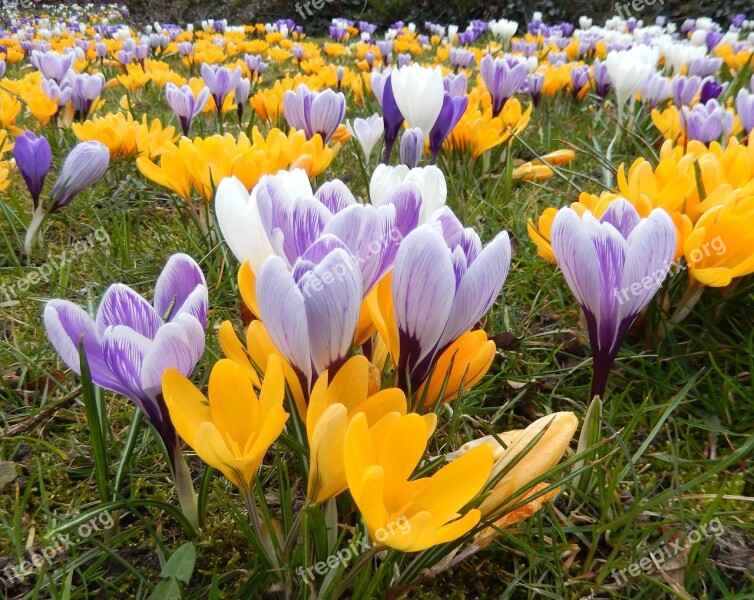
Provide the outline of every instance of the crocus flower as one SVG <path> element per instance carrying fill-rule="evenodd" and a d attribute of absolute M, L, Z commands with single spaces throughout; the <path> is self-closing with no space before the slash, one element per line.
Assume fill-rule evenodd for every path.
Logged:
<path fill-rule="evenodd" d="M 447 183 L 444 175 L 440 169 L 433 165 L 421 168 L 410 169 L 404 165 L 393 167 L 380 164 L 375 170 L 370 181 L 370 195 L 371 203 L 375 206 L 380 206 L 389 202 L 391 197 L 403 184 L 412 183 L 417 185 L 421 194 L 421 211 L 419 219 L 420 224 L 426 222 L 435 211 L 445 206 L 447 199 Z"/>
<path fill-rule="evenodd" d="M 321 92 L 311 92 L 304 83 L 297 88 L 295 93 L 289 90 L 285 94 L 283 100 L 283 109 L 286 120 L 292 128 L 300 130 L 305 133 L 307 140 L 319 134 L 325 143 L 330 140 L 341 123 L 346 111 L 346 103 L 344 94 L 327 89 Z"/>
<path fill-rule="evenodd" d="M 103 388 L 130 398 L 145 415 L 164 441 L 177 480 L 185 475 L 180 469 L 187 469 L 161 391 L 163 373 L 171 367 L 188 376 L 203 354 L 205 339 L 204 331 L 208 304 L 208 292 L 203 273 L 193 259 L 183 253 L 171 256 L 156 283 L 153 305 L 126 285 L 116 284 L 109 288 L 102 299 L 94 320 L 85 310 L 66 300 L 51 300 L 45 305 L 44 322 L 48 337 L 63 361 L 74 373 L 81 374 L 78 344 L 82 343 L 93 383 Z M 186 481 L 177 481 L 179 494 L 183 494 L 182 503 L 188 517 L 195 521 L 196 515 L 191 513 L 192 491 L 181 486 Z"/>
<path fill-rule="evenodd" d="M 514 59 L 494 59 L 489 54 L 482 59 L 480 66 L 480 72 L 485 85 L 493 98 L 493 118 L 500 114 L 508 99 L 519 91 L 528 73 L 527 64 Z"/>
<path fill-rule="evenodd" d="M 72 100 L 77 113 L 83 121 L 86 119 L 91 109 L 93 102 L 101 95 L 105 82 L 104 76 L 100 73 L 93 75 L 89 75 L 85 73 L 76 73 L 71 71 L 66 78 L 71 88 L 72 92 L 71 100 Z"/>
<path fill-rule="evenodd" d="M 307 396 L 318 376 L 326 371 L 334 375 L 344 362 L 353 340 L 362 302 L 362 276 L 355 258 L 335 236 L 325 236 L 312 246 L 294 266 L 292 273 L 283 259 L 277 256 L 267 259 L 260 270 L 256 290 L 260 316 L 273 342 L 296 373 Z"/>
<path fill-rule="evenodd" d="M 247 78 L 241 78 L 236 86 L 234 94 L 234 101 L 237 107 L 238 118 L 240 126 L 243 116 L 244 105 L 248 101 L 251 89 L 251 81 Z"/>
<path fill-rule="evenodd" d="M 52 213 L 66 206 L 82 191 L 92 185 L 104 175 L 108 168 L 110 156 L 108 148 L 99 141 L 85 141 L 76 145 L 66 158 L 57 181 L 54 186 L 51 195 L 54 202 Z"/>
<path fill-rule="evenodd" d="M 53 101 L 57 103 L 59 107 L 65 106 L 72 98 L 73 94 L 73 90 L 69 84 L 65 82 L 61 85 L 51 79 L 42 79 L 41 83 L 41 87 L 44 94 Z"/>
<path fill-rule="evenodd" d="M 208 88 L 215 102 L 218 117 L 221 113 L 224 101 L 227 95 L 235 90 L 237 84 L 241 77 L 241 70 L 238 66 L 232 72 L 229 68 L 203 63 L 200 69 L 201 76 Z"/>
<path fill-rule="evenodd" d="M 736 111 L 743 127 L 747 135 L 750 135 L 754 127 L 754 94 L 743 88 L 739 92 L 736 98 Z"/>
<path fill-rule="evenodd" d="M 578 98 L 581 92 L 589 83 L 589 69 L 585 66 L 576 66 L 571 69 L 571 80 L 573 97 Z"/>
<path fill-rule="evenodd" d="M 420 128 L 406 130 L 402 136 L 400 149 L 401 163 L 405 165 L 410 169 L 416 168 L 421 160 L 424 148 L 424 134 Z"/>
<path fill-rule="evenodd" d="M 347 129 L 352 136 L 359 144 L 363 152 L 366 164 L 370 163 L 374 147 L 378 144 L 382 137 L 385 129 L 383 118 L 377 113 L 366 119 L 356 118 L 351 126 L 351 122 L 346 122 Z"/>
<path fill-rule="evenodd" d="M 442 73 L 439 67 L 431 69 L 411 64 L 392 71 L 389 82 L 398 108 L 411 129 L 418 128 L 427 136 L 436 122 L 442 108 L 444 97 L 444 86 Z"/>
<path fill-rule="evenodd" d="M 396 101 L 392 84 L 392 72 L 384 77 L 375 72 L 372 75 L 373 86 L 377 81 L 378 87 L 372 90 L 378 90 L 380 95 L 377 96 L 383 111 L 383 119 L 385 130 L 385 151 L 383 161 L 385 165 L 389 164 L 391 152 L 405 119 Z"/>
<path fill-rule="evenodd" d="M 728 136 L 732 131 L 734 124 L 734 113 L 713 99 L 704 104 L 699 103 L 692 108 L 685 106 L 681 107 L 680 120 L 681 126 L 689 139 L 700 141 L 705 144 L 718 140 L 723 136 Z"/>
<path fill-rule="evenodd" d="M 710 100 L 719 98 L 727 88 L 728 84 L 726 83 L 722 84 L 718 84 L 714 78 L 710 77 L 705 79 L 701 87 L 700 94 L 700 103 L 705 104 Z"/>
<path fill-rule="evenodd" d="M 484 249 L 477 234 L 471 229 L 464 229 L 450 209 L 446 207 L 437 211 L 428 224 L 420 227 L 406 237 L 398 250 L 393 268 L 392 299 L 396 329 L 383 336 L 397 364 L 398 387 L 415 390 L 426 379 L 432 365 L 442 352 L 472 327 L 489 311 L 500 292 L 507 277 L 511 259 L 511 248 L 507 232 L 500 233 Z"/>
<path fill-rule="evenodd" d="M 615 91 L 617 107 L 620 121 L 627 102 L 637 94 L 652 71 L 656 70 L 656 65 L 659 59 L 659 51 L 655 48 L 638 46 L 626 51 L 610 51 L 604 62 L 609 77 Z"/>
<path fill-rule="evenodd" d="M 436 122 L 429 134 L 430 148 L 433 164 L 435 163 L 439 154 L 441 147 L 463 116 L 468 106 L 468 98 L 465 94 L 454 96 L 450 93 L 446 91 L 444 95 L 443 104 L 440 113 Z M 460 80 L 459 76 L 451 84 L 451 90 L 456 81 Z"/>
<path fill-rule="evenodd" d="M 242 368 L 231 360 L 223 359 L 215 364 L 210 375 L 207 399 L 186 377 L 184 372 L 169 368 L 162 378 L 162 389 L 170 416 L 178 433 L 203 461 L 222 472 L 242 493 L 250 507 L 253 502 L 252 486 L 263 459 L 270 446 L 280 436 L 289 417 L 283 406 L 285 395 L 285 381 L 282 364 L 276 356 L 269 359 L 259 397 L 254 391 L 251 381 Z"/>
<path fill-rule="evenodd" d="M 52 156 L 50 144 L 43 135 L 37 136 L 30 131 L 26 131 L 16 139 L 13 151 L 16 165 L 26 184 L 32 198 L 35 210 L 39 204 L 39 199 L 46 176 L 51 166 Z"/>
<path fill-rule="evenodd" d="M 35 50 L 31 53 L 30 63 L 41 72 L 44 78 L 54 80 L 58 85 L 62 83 L 73 64 L 74 59 L 74 55 L 70 53 L 63 54 L 53 51 L 42 52 Z"/>
<path fill-rule="evenodd" d="M 604 396 L 609 371 L 631 324 L 660 288 L 674 258 L 676 246 L 676 229 L 668 214 L 663 209 L 654 209 L 646 219 L 641 219 L 635 209 L 627 200 L 620 198 L 612 202 L 599 221 L 588 211 L 582 216 L 569 207 L 561 209 L 554 218 L 551 233 L 552 252 L 572 292 L 583 309 L 586 319 L 593 356 L 593 373 L 591 396 Z"/>
<path fill-rule="evenodd" d="M 325 183 L 314 195 L 305 173 L 301 169 L 263 177 L 250 195 L 236 178 L 225 178 L 218 187 L 216 201 L 218 224 L 229 246 L 241 263 L 248 262 L 253 273 L 258 273 L 265 260 L 274 254 L 283 259 L 290 270 L 324 236 L 335 237 L 356 257 L 362 276 L 363 295 L 367 294 L 391 266 L 400 241 L 417 226 L 421 204 L 421 191 L 414 183 L 406 183 L 393 190 L 384 203 L 377 207 L 358 203 L 348 188 L 338 180 Z"/>
<path fill-rule="evenodd" d="M 325 372 L 317 381 L 312 391 L 306 417 L 306 427 L 310 450 L 310 466 L 307 490 L 307 496 L 312 504 L 319 504 L 336 496 L 347 489 L 344 450 L 345 434 L 351 420 L 358 414 L 366 414 L 368 428 L 376 427 L 385 416 L 391 413 L 406 415 L 407 403 L 405 395 L 401 390 L 394 388 L 382 390 L 376 389 L 370 376 L 370 363 L 363 355 L 357 355 L 348 360 L 332 379 Z"/>
<path fill-rule="evenodd" d="M 522 86 L 521 91 L 524 93 L 529 94 L 533 101 L 534 105 L 538 107 L 541 101 L 543 87 L 545 80 L 545 76 L 540 73 L 532 73 L 526 77 Z"/>
<path fill-rule="evenodd" d="M 184 136 L 188 136 L 191 124 L 194 118 L 201 113 L 207 102 L 209 100 L 210 92 L 209 88 L 204 87 L 196 97 L 190 86 L 186 85 L 179 87 L 169 81 L 165 87 L 165 91 L 168 104 L 172 110 L 179 118 Z"/>
<path fill-rule="evenodd" d="M 481 513 L 495 521 L 495 527 L 477 535 L 477 540 L 495 536 L 500 528 L 509 526 L 532 515 L 550 498 L 557 494 L 556 490 L 512 512 L 507 510 L 548 484 L 542 483 L 532 487 L 531 483 L 555 467 L 569 447 L 578 426 L 578 418 L 572 412 L 560 412 L 537 419 L 524 430 L 516 430 L 483 437 L 467 443 L 458 451 L 448 455 L 448 460 L 456 460 L 478 445 L 487 445 L 493 452 L 494 464 L 490 480 L 505 469 L 509 470 L 494 486 L 491 492 L 480 505 Z M 538 436 L 538 442 L 530 447 Z"/>
<path fill-rule="evenodd" d="M 683 106 L 690 106 L 694 101 L 701 88 L 702 80 L 700 77 L 696 76 L 689 77 L 685 76 L 676 76 L 671 81 L 671 86 L 674 102 L 679 109 Z"/>
<path fill-rule="evenodd" d="M 647 104 L 647 108 L 651 111 L 671 97 L 672 93 L 671 83 L 666 77 L 658 73 L 652 73 L 646 80 L 642 88 L 641 93 L 642 100 Z"/>
<path fill-rule="evenodd" d="M 370 536 L 377 548 L 392 548 L 407 552 L 421 551 L 436 545 L 452 541 L 466 534 L 479 522 L 481 515 L 479 509 L 471 509 L 461 516 L 460 510 L 482 490 L 491 472 L 493 461 L 492 452 L 487 445 L 480 445 L 444 467 L 430 477 L 410 479 L 426 449 L 427 441 L 434 429 L 435 419 L 433 414 L 423 417 L 414 413 L 403 416 L 397 413 L 384 417 L 384 425 L 370 429 L 367 415 L 361 412 L 351 420 L 346 431 L 344 452 L 346 478 L 351 494 L 365 521 Z"/>

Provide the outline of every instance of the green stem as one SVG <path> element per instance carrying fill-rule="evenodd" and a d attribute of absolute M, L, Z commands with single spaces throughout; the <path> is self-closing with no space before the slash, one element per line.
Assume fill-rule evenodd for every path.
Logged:
<path fill-rule="evenodd" d="M 176 438 L 176 446 L 174 454 L 174 460 L 173 471 L 177 494 L 182 511 L 187 519 L 194 529 L 198 529 L 198 510 L 197 497 L 194 491 L 193 483 L 189 469 L 180 447 L 180 443 Z"/>
<path fill-rule="evenodd" d="M 40 203 L 35 210 L 28 228 L 24 243 L 24 251 L 28 258 L 30 256 L 39 230 L 47 215 L 47 212 L 42 204 Z"/>

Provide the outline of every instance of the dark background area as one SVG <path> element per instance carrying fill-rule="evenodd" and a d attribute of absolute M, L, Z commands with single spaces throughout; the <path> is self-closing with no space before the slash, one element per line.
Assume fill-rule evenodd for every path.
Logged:
<path fill-rule="evenodd" d="M 296 9 L 297 2 L 286 0 L 133 0 L 127 3 L 133 20 L 139 24 L 157 19 L 163 22 L 187 23 L 209 18 L 226 19 L 232 24 L 267 22 L 280 18 L 292 18 L 310 34 L 325 33 L 332 18 L 337 17 L 369 21 L 384 27 L 397 20 L 412 21 L 421 27 L 427 21 L 444 24 L 455 23 L 463 29 L 471 19 L 507 18 L 525 23 L 536 9 L 541 11 L 546 22 L 568 21 L 576 23 L 580 15 L 592 16 L 600 24 L 615 13 L 616 0 L 578 0 L 570 2 L 558 0 L 516 0 L 501 2 L 484 0 L 324 0 L 323 8 L 304 20 Z M 687 17 L 710 16 L 725 25 L 736 13 L 748 13 L 749 18 L 754 18 L 754 0 L 712 0 L 708 1 L 676 0 L 637 0 L 638 11 L 630 7 L 623 13 L 648 21 L 661 14 L 675 20 Z"/>

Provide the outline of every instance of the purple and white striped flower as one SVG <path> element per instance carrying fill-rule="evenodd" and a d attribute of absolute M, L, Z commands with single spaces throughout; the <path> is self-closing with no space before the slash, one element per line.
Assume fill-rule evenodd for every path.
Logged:
<path fill-rule="evenodd" d="M 528 68 L 525 63 L 514 59 L 493 59 L 491 55 L 487 55 L 481 60 L 480 72 L 485 85 L 492 96 L 493 102 L 493 117 L 497 117 L 500 113 L 509 99 L 519 91 L 528 73 Z"/>
<path fill-rule="evenodd" d="M 295 170 L 290 172 L 282 171 L 277 175 L 263 177 L 250 195 L 236 178 L 225 178 L 219 185 L 215 202 L 219 226 L 228 245 L 240 262 L 248 262 L 253 272 L 258 273 L 267 258 L 276 254 L 292 270 L 299 259 L 324 236 L 334 236 L 342 242 L 352 255 L 356 257 L 363 277 L 362 286 L 366 295 L 391 266 L 400 241 L 417 226 L 421 207 L 421 192 L 417 185 L 408 183 L 397 188 L 383 204 L 377 207 L 358 203 L 346 185 L 337 179 L 326 183 L 313 194 L 304 171 Z"/>
<path fill-rule="evenodd" d="M 592 66 L 592 75 L 594 82 L 595 93 L 602 99 L 606 99 L 609 94 L 612 90 L 612 82 L 606 65 L 603 61 L 595 60 Z"/>
<path fill-rule="evenodd" d="M 697 76 L 688 77 L 686 76 L 677 76 L 672 79 L 671 86 L 674 103 L 679 109 L 683 106 L 690 106 L 694 101 L 702 86 L 702 79 Z"/>
<path fill-rule="evenodd" d="M 94 102 L 101 94 L 104 88 L 105 80 L 103 75 L 99 73 L 92 75 L 70 71 L 66 78 L 71 88 L 72 92 L 71 100 L 72 100 L 77 114 L 81 120 L 85 120 L 88 116 Z"/>
<path fill-rule="evenodd" d="M 304 83 L 297 88 L 295 93 L 289 90 L 285 94 L 283 100 L 284 115 L 288 123 L 292 128 L 303 131 L 308 140 L 319 134 L 325 143 L 331 139 L 341 123 L 346 111 L 346 103 L 344 95 L 329 89 L 319 92 L 311 92 Z"/>
<path fill-rule="evenodd" d="M 54 51 L 41 52 L 35 49 L 31 54 L 30 62 L 36 69 L 40 71 L 45 79 L 51 79 L 60 85 L 72 67 L 75 57 L 73 53 L 60 54 Z"/>
<path fill-rule="evenodd" d="M 642 99 L 646 104 L 649 111 L 654 109 L 671 97 L 673 93 L 670 81 L 664 76 L 658 73 L 654 72 L 646 79 L 641 91 L 641 95 Z"/>
<path fill-rule="evenodd" d="M 405 165 L 410 169 L 418 167 L 424 150 L 424 134 L 420 128 L 407 129 L 402 136 L 400 150 L 401 163 Z"/>
<path fill-rule="evenodd" d="M 459 337 L 469 330 L 489 311 L 500 292 L 507 277 L 511 259 L 511 247 L 507 232 L 500 233 L 484 249 L 478 235 L 470 228 L 465 229 L 449 208 L 445 207 L 434 214 L 428 224 L 420 227 L 406 237 L 398 250 L 393 269 L 393 300 L 399 335 L 398 386 L 405 391 L 408 382 L 414 390 L 426 379 L 436 358 Z"/>
<path fill-rule="evenodd" d="M 740 121 L 747 135 L 750 135 L 754 128 L 754 94 L 743 88 L 739 92 L 736 99 L 736 110 Z"/>
<path fill-rule="evenodd" d="M 588 211 L 582 217 L 568 206 L 560 210 L 552 223 L 551 240 L 554 255 L 569 287 L 584 311 L 593 355 L 593 371 L 591 397 L 598 395 L 603 397 L 610 368 L 633 321 L 648 304 L 659 289 L 671 265 L 676 247 L 676 229 L 668 214 L 662 209 L 654 209 L 646 219 L 641 219 L 633 206 L 626 199 L 619 198 L 611 203 L 604 215 L 598 220 Z"/>
<path fill-rule="evenodd" d="M 41 84 L 42 89 L 46 96 L 58 104 L 59 108 L 65 106 L 71 99 L 73 95 L 73 90 L 69 84 L 65 81 L 60 85 L 55 81 L 51 79 L 42 79 Z"/>
<path fill-rule="evenodd" d="M 356 260 L 341 241 L 333 236 L 324 236 L 305 253 L 295 264 L 292 271 L 281 257 L 273 256 L 262 265 L 257 280 L 257 297 L 262 320 L 272 341 L 297 374 L 303 390 L 307 396 L 318 376 L 328 369 L 332 375 L 343 364 L 351 347 L 362 303 L 362 277 Z"/>
<path fill-rule="evenodd" d="M 188 136 L 191 124 L 195 117 L 200 114 L 209 99 L 210 93 L 209 88 L 204 87 L 195 98 L 192 88 L 186 85 L 179 87 L 169 81 L 165 87 L 166 98 L 169 105 L 180 121 L 184 137 Z"/>
<path fill-rule="evenodd" d="M 67 300 L 51 300 L 45 305 L 44 320 L 47 335 L 63 362 L 77 374 L 81 374 L 79 346 L 82 342 L 93 383 L 103 388 L 130 398 L 149 420 L 163 439 L 172 461 L 179 452 L 175 431 L 161 393 L 162 374 L 169 368 L 175 368 L 188 377 L 204 352 L 206 318 L 208 306 L 208 291 L 203 273 L 194 260 L 185 254 L 176 254 L 169 259 L 156 283 L 153 305 L 126 285 L 114 284 L 105 293 L 94 319 L 82 308 Z"/>
<path fill-rule="evenodd" d="M 727 138 L 733 129 L 735 116 L 732 110 L 727 109 L 716 100 L 712 99 L 705 104 L 698 103 L 692 108 L 685 106 L 681 107 L 680 120 L 681 125 L 688 139 L 697 140 L 705 144 L 720 140 L 721 136 Z"/>
<path fill-rule="evenodd" d="M 82 191 L 92 185 L 104 175 L 108 168 L 110 156 L 108 148 L 100 142 L 92 140 L 79 143 L 71 151 L 65 160 L 57 181 L 54 185 L 51 194 L 54 203 L 51 212 L 55 212 L 66 206 Z"/>
<path fill-rule="evenodd" d="M 215 103 L 218 115 L 220 115 L 222 110 L 223 104 L 228 94 L 234 92 L 242 73 L 240 67 L 236 67 L 233 71 L 226 67 L 204 63 L 201 66 L 200 71 L 202 78 L 209 89 Z"/>

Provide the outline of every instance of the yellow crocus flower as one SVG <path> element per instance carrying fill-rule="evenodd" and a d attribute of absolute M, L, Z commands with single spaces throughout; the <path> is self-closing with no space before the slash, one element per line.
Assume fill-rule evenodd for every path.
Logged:
<path fill-rule="evenodd" d="M 480 329 L 463 334 L 441 354 L 437 360 L 434 371 L 426 381 L 420 387 L 416 394 L 417 398 L 424 398 L 424 408 L 431 408 L 437 403 L 444 403 L 455 399 L 461 390 L 466 391 L 474 387 L 483 377 L 491 367 L 495 354 L 496 347 L 493 341 L 488 340 L 486 332 Z"/>
<path fill-rule="evenodd" d="M 208 400 L 185 376 L 175 369 L 168 369 L 163 376 L 163 392 L 171 419 L 178 433 L 205 463 L 219 470 L 250 499 L 254 479 L 266 452 L 282 432 L 289 415 L 283 408 L 285 385 L 282 366 L 276 357 L 271 357 L 259 398 L 255 393 L 251 383 L 241 367 L 229 360 L 221 360 L 213 367 L 209 381 Z"/>
<path fill-rule="evenodd" d="M 393 388 L 379 391 L 379 375 L 370 376 L 370 370 L 375 369 L 364 356 L 358 355 L 350 358 L 330 381 L 327 371 L 319 377 L 311 393 L 306 420 L 307 435 L 310 448 L 310 466 L 307 497 L 312 504 L 319 504 L 338 495 L 348 487 L 345 470 L 344 446 L 346 431 L 351 420 L 358 414 L 364 414 L 369 428 L 376 426 L 384 416 L 390 413 L 405 415 L 407 411 L 407 403 L 403 391 Z"/>
<path fill-rule="evenodd" d="M 492 471 L 493 457 L 491 449 L 486 445 L 480 445 L 444 467 L 430 477 L 409 479 L 425 452 L 428 438 L 434 426 L 428 419 L 416 414 L 391 413 L 382 418 L 379 423 L 370 429 L 367 415 L 361 413 L 353 417 L 347 428 L 344 447 L 346 478 L 351 494 L 363 517 L 369 534 L 376 548 L 390 547 L 405 552 L 415 552 L 458 539 L 469 532 L 480 521 L 481 513 L 475 508 L 461 515 L 459 511 L 482 490 Z"/>

